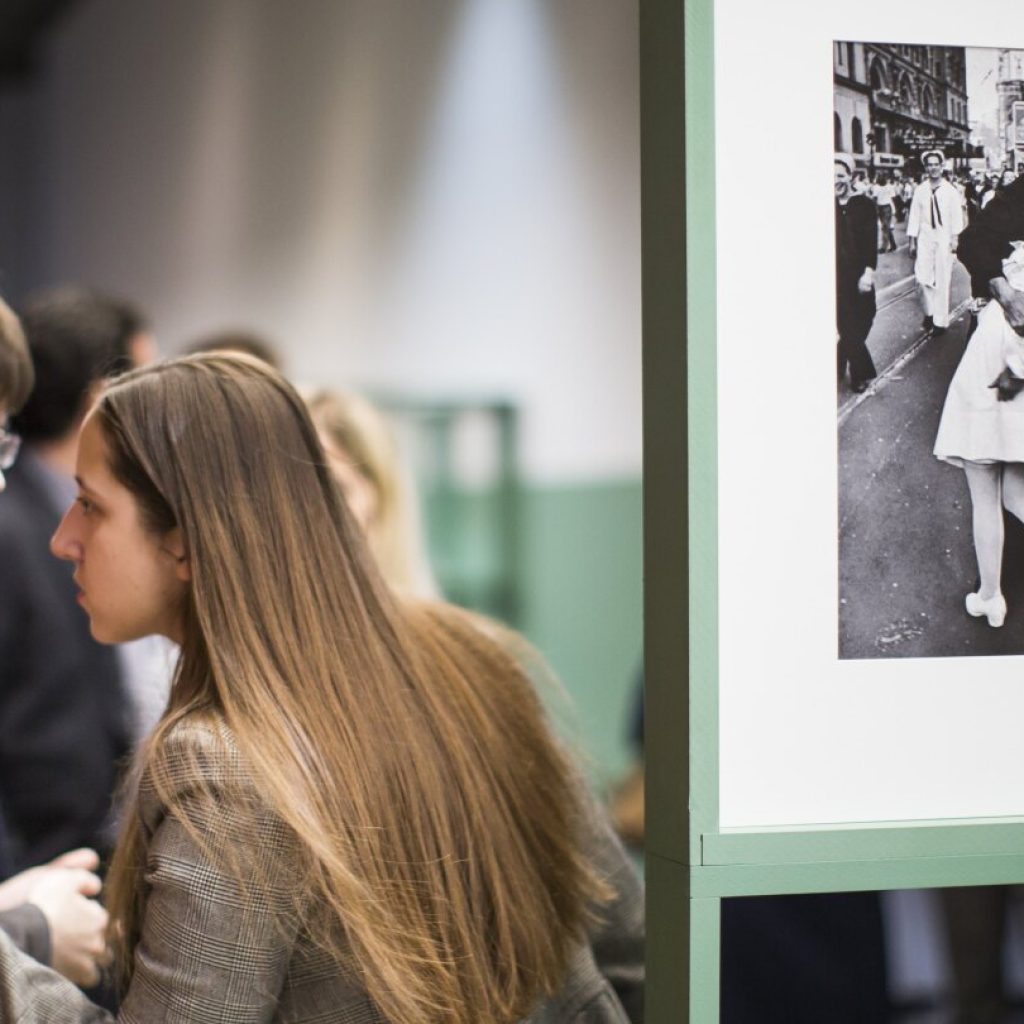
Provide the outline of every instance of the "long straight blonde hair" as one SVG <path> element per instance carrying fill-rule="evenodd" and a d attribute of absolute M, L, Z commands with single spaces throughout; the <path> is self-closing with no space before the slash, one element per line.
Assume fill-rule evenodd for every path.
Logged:
<path fill-rule="evenodd" d="M 588 906 L 608 895 L 579 846 L 583 814 L 575 773 L 549 730 L 523 661 L 494 627 L 446 605 L 401 603 L 382 581 L 328 470 L 316 432 L 300 398 L 278 373 L 245 356 L 209 355 L 176 360 L 127 375 L 108 387 L 93 413 L 105 436 L 112 473 L 135 495 L 145 526 L 158 534 L 179 526 L 193 577 L 183 616 L 184 643 L 167 713 L 141 754 L 144 770 L 175 816 L 188 824 L 190 812 L 176 792 L 166 754 L 168 736 L 184 719 L 221 719 L 229 728 L 261 798 L 295 835 L 302 858 L 302 887 L 324 911 L 303 923 L 394 1024 L 509 1022 L 527 1015 L 541 997 L 556 991 L 588 922 Z M 108 879 L 109 906 L 126 980 L 140 929 L 145 842 L 132 807 Z M 195 786 L 201 795 L 206 784 L 197 762 Z"/>

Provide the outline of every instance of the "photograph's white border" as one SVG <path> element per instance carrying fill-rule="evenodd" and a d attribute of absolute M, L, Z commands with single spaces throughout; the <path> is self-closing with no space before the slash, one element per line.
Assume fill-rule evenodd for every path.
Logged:
<path fill-rule="evenodd" d="M 960 3 L 892 4 L 890 0 L 863 0 L 845 9 L 790 0 L 764 5 L 747 0 L 715 0 L 716 165 L 714 169 L 717 203 L 720 697 L 719 821 L 722 828 L 1024 815 L 1024 658 L 952 658 L 840 661 L 837 655 L 837 489 L 832 166 L 833 40 L 946 45 L 1024 47 L 1024 27 L 1009 41 L 1005 0 L 976 0 L 967 19 Z"/>

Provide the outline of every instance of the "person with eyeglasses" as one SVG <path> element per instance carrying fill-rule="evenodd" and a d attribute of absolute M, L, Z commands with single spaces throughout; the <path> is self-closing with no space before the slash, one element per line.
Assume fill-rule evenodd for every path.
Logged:
<path fill-rule="evenodd" d="M 3 473 L 14 465 L 20 446 L 20 437 L 11 430 L 8 421 L 9 415 L 21 408 L 31 391 L 34 379 L 33 368 L 19 320 L 13 311 L 0 299 L 0 492 L 4 489 L 6 482 Z"/>
<path fill-rule="evenodd" d="M 13 465 L 20 449 L 21 437 L 10 429 L 5 423 L 0 428 L 0 490 L 4 489 L 6 482 L 3 472 L 10 469 Z"/>
<path fill-rule="evenodd" d="M 51 965 L 77 984 L 93 984 L 97 979 L 99 965 L 106 957 L 104 935 L 108 915 L 92 897 L 98 894 L 101 882 L 94 872 L 100 862 L 94 850 L 78 849 L 55 859 L 51 864 L 29 869 L 11 877 L 12 859 L 6 827 L 0 814 L 0 878 L 8 878 L 0 884 L 0 926 L 20 948 L 40 962 Z M 6 487 L 4 473 L 14 465 L 20 446 L 20 437 L 9 428 L 8 417 L 22 408 L 33 386 L 34 372 L 19 320 L 11 309 L 0 299 L 0 492 Z"/>
<path fill-rule="evenodd" d="M 21 310 L 21 323 L 35 373 L 33 390 L 8 426 L 26 441 L 9 473 L 0 513 L 0 596 L 0 798 L 6 814 L 16 869 L 43 862 L 69 848 L 88 846 L 105 853 L 110 845 L 108 829 L 119 764 L 130 748 L 118 663 L 114 651 L 95 644 L 79 621 L 70 574 L 50 558 L 46 544 L 69 492 L 74 492 L 73 466 L 78 428 L 83 409 L 115 359 L 113 314 L 87 297 L 60 291 L 31 299 Z"/>
<path fill-rule="evenodd" d="M 70 571 L 50 557 L 48 541 L 75 489 L 74 472 L 79 427 L 95 394 L 107 378 L 134 366 L 133 338 L 140 334 L 141 315 L 127 315 L 125 304 L 86 287 L 62 286 L 28 296 L 19 316 L 35 374 L 34 388 L 9 425 L 24 441 L 0 508 L 0 675 L 0 801 L 5 809 L 17 869 L 44 862 L 70 848 L 91 847 L 104 857 L 111 851 L 115 826 L 114 798 L 125 759 L 133 746 L 132 707 L 121 650 L 97 644 L 80 615 Z"/>

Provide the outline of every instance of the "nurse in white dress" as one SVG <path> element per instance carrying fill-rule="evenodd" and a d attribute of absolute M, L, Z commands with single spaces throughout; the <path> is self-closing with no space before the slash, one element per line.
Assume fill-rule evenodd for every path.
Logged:
<path fill-rule="evenodd" d="M 981 310 L 976 328 L 950 383 L 935 443 L 934 455 L 963 469 L 966 475 L 972 503 L 972 532 L 980 579 L 979 591 L 966 595 L 966 612 L 977 617 L 985 616 L 992 627 L 1003 626 L 1007 607 L 1001 591 L 1001 569 L 1004 534 L 1003 507 L 1024 522 L 1024 338 L 1012 329 L 999 302 L 991 301 Z M 1003 275 L 1014 290 L 1024 291 L 1024 241 L 1013 242 L 1013 254 L 1003 262 Z"/>

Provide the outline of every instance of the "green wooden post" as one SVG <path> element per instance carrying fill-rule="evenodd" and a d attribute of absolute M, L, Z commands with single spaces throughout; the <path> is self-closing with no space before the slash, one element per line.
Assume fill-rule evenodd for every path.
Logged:
<path fill-rule="evenodd" d="M 648 946 L 646 1019 L 652 1024 L 685 1024 L 707 994 L 691 989 L 691 977 L 715 976 L 712 999 L 717 999 L 717 949 L 699 945 L 709 934 L 700 928 L 717 912 L 717 900 L 704 901 L 701 914 L 691 918 L 690 883 L 692 865 L 699 863 L 699 831 L 687 812 L 691 782 L 688 740 L 690 729 L 689 677 L 690 557 L 688 518 L 688 411 L 686 332 L 686 208 L 683 171 L 683 8 L 680 0 L 641 0 L 640 9 L 642 247 L 643 281 L 645 656 L 646 694 L 645 738 L 647 824 Z M 718 1014 L 692 1017 L 711 1024 Z M 694 958 L 701 968 L 693 973 Z"/>

